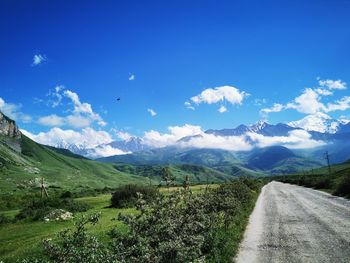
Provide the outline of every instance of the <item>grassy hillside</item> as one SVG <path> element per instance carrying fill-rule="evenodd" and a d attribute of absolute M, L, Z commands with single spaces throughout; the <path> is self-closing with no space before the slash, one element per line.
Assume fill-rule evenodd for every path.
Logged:
<path fill-rule="evenodd" d="M 117 156 L 113 156 L 99 159 L 97 160 L 108 163 L 126 163 L 136 165 L 165 165 L 169 164 L 178 169 L 185 170 L 187 172 L 192 173 L 193 172 L 186 169 L 191 169 L 191 165 L 194 167 L 198 166 L 207 167 L 207 169 L 203 174 L 205 177 L 199 179 L 204 182 L 206 179 L 206 172 L 209 171 L 213 173 L 213 177 L 224 179 L 239 176 L 256 176 L 261 175 L 264 173 L 252 170 L 244 166 L 238 158 L 232 153 L 227 151 L 215 149 L 185 149 L 173 147 L 164 148 L 130 154 Z M 182 166 L 186 164 L 190 166 Z M 197 176 L 198 178 L 198 171 Z"/>
<path fill-rule="evenodd" d="M 283 182 L 319 189 L 323 190 L 336 195 L 345 196 L 350 197 L 350 161 L 340 164 L 331 166 L 331 173 L 329 173 L 328 167 L 323 167 L 318 169 L 310 170 L 304 173 L 300 174 L 294 174 L 290 175 L 273 177 L 273 180 L 277 180 Z"/>
<path fill-rule="evenodd" d="M 227 181 L 233 178 L 229 175 L 224 173 L 207 167 L 195 165 L 187 164 L 173 164 L 168 166 L 170 171 L 175 178 L 175 183 L 181 184 L 184 180 L 187 175 L 192 183 L 210 182 L 220 182 Z M 135 165 L 123 163 L 118 163 L 113 166 L 118 170 L 130 174 L 141 176 L 154 179 L 156 181 L 160 181 L 162 174 L 162 168 L 166 165 Z"/>
<path fill-rule="evenodd" d="M 31 190 L 37 188 L 39 178 L 43 177 L 49 187 L 60 187 L 66 189 L 92 188 L 115 187 L 122 184 L 135 183 L 145 183 L 147 180 L 143 177 L 135 175 L 131 175 L 117 170 L 110 164 L 87 160 L 79 156 L 68 154 L 64 151 L 59 151 L 36 143 L 22 134 L 21 140 L 16 142 L 21 147 L 21 152 L 19 152 L 9 146 L 8 142 L 0 141 L 0 190 L 3 192 L 14 192 L 24 190 Z"/>

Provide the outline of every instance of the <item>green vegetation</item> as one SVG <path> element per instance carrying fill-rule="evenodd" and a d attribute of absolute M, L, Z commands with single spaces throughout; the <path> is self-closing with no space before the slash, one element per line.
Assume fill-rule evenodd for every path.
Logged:
<path fill-rule="evenodd" d="M 117 163 L 113 165 L 116 170 L 129 174 L 145 177 L 149 178 L 156 182 L 162 181 L 163 168 L 167 167 L 170 171 L 174 178 L 174 183 L 181 184 L 188 175 L 192 183 L 196 183 L 215 182 L 215 183 L 227 181 L 232 179 L 232 176 L 230 174 L 213 169 L 208 167 L 190 164 L 186 164 L 154 165 L 150 164 L 146 165 L 133 164 L 121 163 Z"/>
<path fill-rule="evenodd" d="M 2 260 L 6 263 L 16 262 L 19 258 L 41 257 L 43 254 L 42 240 L 49 238 L 54 238 L 56 234 L 65 229 L 73 227 L 75 222 L 82 216 L 88 214 L 101 213 L 101 217 L 97 226 L 87 228 L 91 233 L 104 242 L 108 242 L 107 233 L 114 227 L 121 229 L 126 227 L 120 222 L 114 220 L 118 213 L 128 214 L 129 213 L 135 213 L 135 209 L 113 209 L 109 208 L 111 195 L 109 194 L 92 197 L 84 197 L 75 199 L 78 203 L 83 203 L 92 207 L 86 212 L 80 213 L 76 213 L 72 216 L 76 219 L 67 221 L 54 221 L 50 222 L 21 220 L 14 222 L 14 219 L 19 210 L 13 210 L 1 212 L 0 213 L 12 221 L 7 224 L 0 225 L 0 261 Z"/>
<path fill-rule="evenodd" d="M 111 203 L 111 207 L 118 208 L 124 208 L 131 207 L 135 206 L 138 196 L 138 194 L 142 194 L 143 198 L 147 201 L 150 201 L 154 199 L 159 193 L 158 189 L 155 187 L 150 186 L 134 185 L 125 185 L 127 186 L 122 186 L 116 189 L 112 194 Z"/>
<path fill-rule="evenodd" d="M 282 176 L 278 176 L 271 178 L 271 179 L 287 183 L 295 184 L 307 187 L 309 187 L 326 191 L 335 195 L 342 196 L 350 197 L 350 163 L 349 161 L 342 164 L 336 165 L 331 166 L 331 174 L 329 174 L 327 167 L 307 172 L 308 173 Z"/>
<path fill-rule="evenodd" d="M 105 195 L 94 197 L 85 197 L 76 199 L 77 202 L 86 203 L 91 207 L 87 214 L 101 213 L 100 216 L 90 217 L 85 213 L 74 214 L 77 219 L 74 227 L 73 221 L 56 222 L 28 221 L 21 221 L 0 226 L 0 241 L 2 245 L 0 249 L 0 260 L 7 262 L 13 262 L 21 258 L 27 258 L 27 262 L 34 262 L 33 257 L 48 260 L 52 262 L 62 262 L 63 257 L 68 262 L 110 262 L 113 258 L 121 262 L 128 257 L 127 262 L 164 262 L 164 258 L 172 257 L 174 262 L 187 262 L 205 258 L 207 262 L 231 262 L 243 233 L 249 215 L 253 207 L 262 183 L 256 180 L 246 179 L 220 185 L 195 186 L 185 191 L 178 187 L 171 187 L 164 192 L 168 194 L 161 194 L 149 201 L 142 198 L 137 200 L 136 209 L 120 209 L 108 208 L 111 196 Z M 42 245 L 42 240 L 51 238 Z M 118 220 L 113 220 L 119 214 Z"/>
<path fill-rule="evenodd" d="M 16 219 L 20 220 L 23 219 L 27 219 L 35 221 L 36 220 L 43 220 L 45 216 L 47 216 L 51 212 L 58 209 L 62 209 L 66 211 L 75 213 L 76 212 L 86 212 L 90 207 L 88 204 L 82 203 L 70 198 L 48 197 L 50 198 L 36 198 L 29 200 L 25 206 L 20 211 L 16 216 Z"/>
<path fill-rule="evenodd" d="M 166 147 L 164 148 L 124 155 L 107 157 L 98 159 L 100 161 L 108 163 L 124 164 L 140 166 L 148 166 L 150 165 L 154 167 L 159 166 L 169 165 L 171 170 L 172 168 L 181 170 L 185 169 L 185 172 L 191 172 L 192 168 L 195 172 L 195 167 L 204 167 L 208 168 L 203 177 L 199 181 L 204 182 L 205 177 L 210 176 L 210 180 L 217 182 L 220 181 L 230 180 L 234 177 L 243 176 L 255 176 L 262 175 L 263 173 L 254 171 L 244 166 L 246 165 L 232 153 L 228 151 L 216 149 L 181 149 L 174 147 Z M 189 164 L 191 166 L 185 166 Z"/>
<path fill-rule="evenodd" d="M 140 176 L 128 174 L 117 170 L 110 164 L 95 162 L 72 154 L 68 154 L 64 151 L 56 150 L 36 143 L 23 135 L 19 141 L 14 141 L 13 144 L 17 143 L 20 147 L 21 151 L 19 152 L 8 146 L 8 139 L 5 144 L 4 140 L 0 140 L 0 190 L 7 195 L 7 199 L 14 195 L 22 193 L 35 192 L 39 185 L 39 181 L 43 176 L 48 187 L 68 190 L 73 189 L 77 192 L 87 188 L 101 189 L 107 186 L 114 188 L 124 184 L 136 183 L 141 184 L 149 181 L 145 178 Z"/>

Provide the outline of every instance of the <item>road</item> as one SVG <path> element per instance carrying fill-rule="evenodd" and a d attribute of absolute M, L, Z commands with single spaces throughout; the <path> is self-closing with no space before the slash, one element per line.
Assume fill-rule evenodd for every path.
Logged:
<path fill-rule="evenodd" d="M 315 262 L 350 263 L 350 201 L 343 198 L 337 197 L 318 191 L 298 186 L 276 182 L 271 182 L 263 188 L 250 219 L 241 245 L 236 260 L 239 263 L 261 262 L 268 263 L 289 262 Z"/>

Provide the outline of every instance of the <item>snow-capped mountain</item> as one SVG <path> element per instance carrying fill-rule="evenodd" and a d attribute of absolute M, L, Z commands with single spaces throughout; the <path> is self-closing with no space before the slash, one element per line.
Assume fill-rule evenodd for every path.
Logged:
<path fill-rule="evenodd" d="M 288 123 L 289 126 L 297 128 L 301 128 L 307 131 L 318 131 L 316 132 L 335 134 L 341 126 L 343 126 L 347 122 L 334 119 L 324 113 L 318 112 L 318 113 L 311 115 L 309 115 L 297 121 L 293 121 Z"/>
<path fill-rule="evenodd" d="M 348 140 L 350 136 L 350 122 L 332 119 L 327 115 L 322 113 L 320 114 L 310 115 L 298 121 L 291 122 L 287 124 L 279 123 L 275 125 L 260 121 L 252 125 L 240 125 L 235 128 L 229 129 L 223 129 L 219 130 L 211 129 L 196 135 L 188 136 L 178 139 L 173 146 L 184 147 L 200 147 L 201 143 L 193 144 L 193 141 L 204 141 L 213 139 L 207 136 L 214 135 L 218 137 L 224 137 L 221 139 L 227 138 L 227 143 L 231 144 L 236 142 L 230 140 L 229 136 L 242 136 L 242 140 L 254 147 L 260 147 L 262 140 L 266 140 L 272 143 L 275 138 L 279 141 L 286 143 L 292 135 L 295 141 L 301 140 L 300 136 L 312 143 L 312 145 L 319 145 L 337 141 L 338 144 L 341 141 Z M 96 159 L 96 158 L 133 153 L 144 151 L 154 148 L 144 142 L 143 138 L 135 137 L 130 137 L 124 140 L 118 140 L 92 147 L 85 144 L 70 144 L 62 141 L 53 147 L 68 149 L 76 154 L 82 155 L 89 158 Z M 204 143 L 207 148 L 209 144 Z M 257 137 L 257 135 L 262 136 L 264 137 Z"/>
<path fill-rule="evenodd" d="M 141 151 L 150 149 L 149 145 L 144 144 L 142 139 L 138 137 L 131 137 L 126 140 L 119 140 L 113 141 L 109 143 L 103 144 L 98 145 L 94 147 L 89 147 L 83 144 L 70 144 L 63 141 L 53 146 L 59 148 L 67 149 L 74 153 L 93 159 L 101 157 L 124 154 Z"/>
<path fill-rule="evenodd" d="M 110 143 L 106 144 L 107 145 L 121 150 L 125 152 L 136 152 L 150 149 L 150 146 L 146 145 L 141 138 L 133 136 L 134 137 L 131 137 L 127 140 L 114 141 Z"/>
<path fill-rule="evenodd" d="M 264 121 L 260 121 L 255 124 L 248 126 L 244 125 L 240 125 L 235 128 L 231 129 L 227 129 L 215 130 L 211 129 L 206 131 L 205 133 L 209 134 L 213 134 L 217 136 L 239 136 L 244 135 L 249 132 L 260 134 L 266 136 L 284 136 L 288 135 L 288 131 L 289 132 L 300 128 L 295 127 L 292 127 L 286 124 L 281 123 L 275 124 L 277 125 L 268 124 L 268 123 Z"/>

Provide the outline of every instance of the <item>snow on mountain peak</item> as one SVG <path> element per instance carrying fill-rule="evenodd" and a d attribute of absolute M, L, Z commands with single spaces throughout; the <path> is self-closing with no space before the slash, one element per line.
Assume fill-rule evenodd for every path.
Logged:
<path fill-rule="evenodd" d="M 259 121 L 253 125 L 249 126 L 250 131 L 255 132 L 257 132 L 261 130 L 267 126 L 265 125 L 268 125 L 265 121 L 261 120 Z"/>
<path fill-rule="evenodd" d="M 297 121 L 293 121 L 288 123 L 289 126 L 297 128 L 301 128 L 307 131 L 315 131 L 323 133 L 329 133 L 333 134 L 337 132 L 338 129 L 341 122 L 332 118 L 328 115 L 324 113 L 318 112 L 319 113 L 309 115 Z"/>

